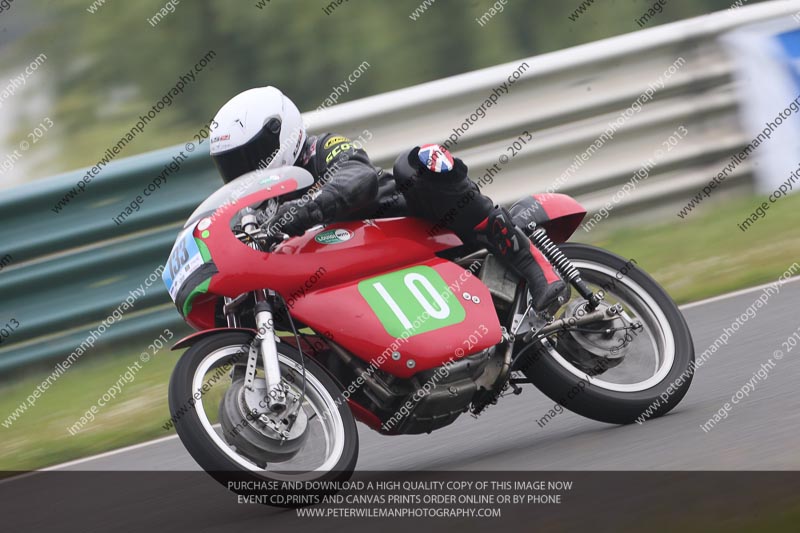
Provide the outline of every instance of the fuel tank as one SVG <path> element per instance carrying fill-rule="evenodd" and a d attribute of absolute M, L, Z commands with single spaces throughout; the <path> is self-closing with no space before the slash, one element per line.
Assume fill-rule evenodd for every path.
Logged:
<path fill-rule="evenodd" d="M 488 289 L 472 271 L 436 256 L 435 252 L 461 244 L 454 234 L 428 235 L 429 224 L 413 219 L 404 218 L 352 223 L 335 224 L 288 241 L 271 255 L 293 256 L 300 266 L 311 260 L 317 268 L 302 267 L 310 277 L 292 293 L 285 295 L 293 315 L 370 365 L 402 378 L 408 378 L 419 372 L 439 367 L 497 344 L 501 339 L 500 324 Z"/>

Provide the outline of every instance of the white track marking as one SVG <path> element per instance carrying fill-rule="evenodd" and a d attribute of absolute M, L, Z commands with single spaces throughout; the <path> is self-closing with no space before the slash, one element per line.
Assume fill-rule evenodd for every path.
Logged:
<path fill-rule="evenodd" d="M 41 469 L 38 471 L 52 471 L 59 470 L 92 461 L 143 448 L 147 447 L 151 445 L 173 440 L 178 438 L 178 434 L 175 434 L 145 442 L 136 444 L 122 448 L 79 459 L 53 466 Z"/>
<path fill-rule="evenodd" d="M 749 288 L 743 289 L 729 293 L 690 303 L 680 306 L 680 309 L 683 310 L 732 298 L 754 292 L 762 290 L 767 287 L 774 285 L 777 282 L 772 282 Z M 795 276 L 781 283 L 781 286 L 800 281 L 800 276 Z"/>

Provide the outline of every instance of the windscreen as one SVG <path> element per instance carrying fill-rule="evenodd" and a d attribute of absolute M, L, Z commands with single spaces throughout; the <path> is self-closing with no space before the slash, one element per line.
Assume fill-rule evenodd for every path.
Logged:
<path fill-rule="evenodd" d="M 232 204 L 253 193 L 268 187 L 272 187 L 286 181 L 293 180 L 297 182 L 297 187 L 281 194 L 286 194 L 309 187 L 313 184 L 314 180 L 309 172 L 299 167 L 282 167 L 277 169 L 259 170 L 242 175 L 220 188 L 200 204 L 187 221 L 183 228 L 187 227 L 201 218 L 209 215 L 222 206 Z"/>

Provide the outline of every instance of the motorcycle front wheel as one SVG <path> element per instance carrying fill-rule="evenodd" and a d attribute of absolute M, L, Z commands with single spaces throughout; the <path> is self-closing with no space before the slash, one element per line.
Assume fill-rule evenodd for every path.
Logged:
<path fill-rule="evenodd" d="M 252 494 L 251 487 L 264 487 L 263 481 L 318 482 L 330 481 L 339 482 L 349 479 L 355 467 L 358 453 L 358 435 L 354 418 L 338 385 L 316 361 L 306 356 L 304 371 L 299 352 L 284 343 L 278 343 L 278 354 L 282 379 L 290 392 L 290 396 L 300 402 L 302 424 L 294 432 L 303 431 L 302 438 L 297 440 L 291 453 L 281 454 L 281 439 L 268 440 L 274 434 L 253 416 L 232 417 L 229 413 L 243 403 L 242 377 L 248 358 L 248 350 L 253 336 L 243 332 L 227 332 L 210 336 L 191 346 L 181 357 L 172 373 L 169 389 L 169 407 L 178 435 L 189 453 L 202 468 L 230 490 L 242 494 Z M 296 507 L 301 500 L 287 498 L 285 493 L 264 503 L 275 506 Z M 255 382 L 263 379 L 260 357 Z M 292 430 L 292 422 L 284 420 L 287 436 Z"/>

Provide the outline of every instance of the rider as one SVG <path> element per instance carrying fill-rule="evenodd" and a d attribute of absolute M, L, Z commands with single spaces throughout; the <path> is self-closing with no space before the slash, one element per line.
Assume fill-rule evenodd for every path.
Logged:
<path fill-rule="evenodd" d="M 479 187 L 468 178 L 466 165 L 440 145 L 430 144 L 412 148 L 397 157 L 392 175 L 373 165 L 366 152 L 346 137 L 329 133 L 308 137 L 299 111 L 293 102 L 273 86 L 249 89 L 235 96 L 224 105 L 215 116 L 210 147 L 211 156 L 226 183 L 250 171 L 288 166 L 301 166 L 314 177 L 316 192 L 311 200 L 297 199 L 282 203 L 269 223 L 271 229 L 297 237 L 313 226 L 337 221 L 400 216 L 415 216 L 452 230 L 464 243 L 479 243 L 525 279 L 531 292 L 534 311 L 552 313 L 566 301 L 568 288 L 547 260 L 520 228 L 513 224 L 509 212 L 481 193 Z"/>

